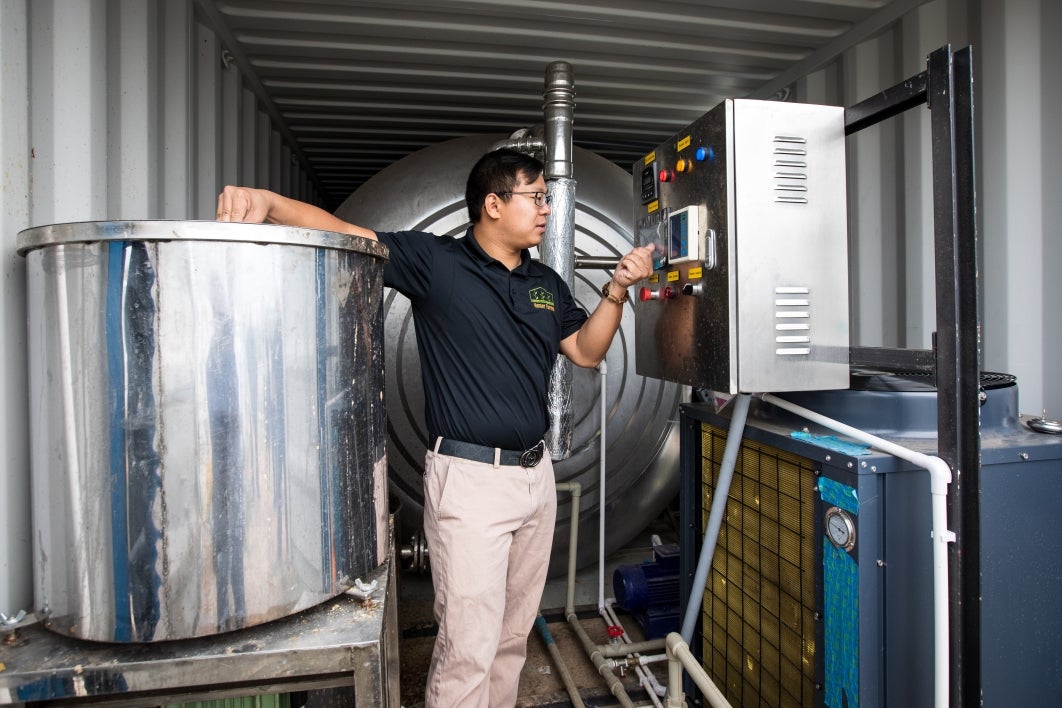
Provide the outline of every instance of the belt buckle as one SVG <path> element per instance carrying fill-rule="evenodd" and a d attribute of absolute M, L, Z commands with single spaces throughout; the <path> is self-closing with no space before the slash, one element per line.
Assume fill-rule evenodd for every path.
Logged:
<path fill-rule="evenodd" d="M 537 445 L 522 452 L 520 456 L 520 465 L 525 468 L 535 467 L 542 459 L 544 448 L 544 444 L 541 440 Z"/>

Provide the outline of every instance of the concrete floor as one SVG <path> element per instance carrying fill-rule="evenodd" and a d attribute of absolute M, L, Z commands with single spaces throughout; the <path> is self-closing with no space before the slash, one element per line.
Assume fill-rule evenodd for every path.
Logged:
<path fill-rule="evenodd" d="M 401 690 L 403 708 L 423 708 L 423 694 L 436 628 L 432 614 L 432 584 L 429 576 L 403 571 L 399 579 L 399 614 Z M 589 659 L 578 637 L 564 618 L 567 588 L 566 577 L 551 578 L 544 591 L 542 615 L 586 706 L 614 706 L 619 704 Z M 529 638 L 527 660 L 521 675 L 518 708 L 571 706 L 572 702 L 542 637 L 536 630 Z M 607 624 L 598 613 L 599 583 L 598 563 L 578 571 L 575 584 L 575 609 L 581 625 L 589 637 L 598 644 L 608 643 Z M 606 558 L 604 579 L 605 597 L 611 599 L 613 570 L 619 564 L 638 564 L 652 560 L 651 535 L 658 534 L 664 542 L 674 542 L 674 533 L 666 519 L 662 519 L 640 534 L 627 546 Z M 621 680 L 632 701 L 638 706 L 652 706 L 652 702 L 633 671 L 627 670 Z M 642 641 L 641 629 L 633 617 L 617 609 L 620 621 L 632 641 Z M 649 667 L 660 686 L 666 686 L 667 671 L 666 661 Z"/>

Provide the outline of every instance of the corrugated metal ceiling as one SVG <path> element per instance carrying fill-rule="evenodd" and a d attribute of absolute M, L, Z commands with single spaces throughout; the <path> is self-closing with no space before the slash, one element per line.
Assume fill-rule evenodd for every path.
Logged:
<path fill-rule="evenodd" d="M 544 70 L 553 61 L 568 61 L 574 68 L 576 99 L 573 141 L 629 170 L 632 162 L 725 98 L 748 96 L 764 98 L 882 28 L 924 0 L 481 0 L 281 0 L 196 0 L 201 17 L 219 34 L 288 138 L 333 207 L 382 168 L 423 147 L 455 137 L 479 133 L 505 133 L 541 123 Z"/>

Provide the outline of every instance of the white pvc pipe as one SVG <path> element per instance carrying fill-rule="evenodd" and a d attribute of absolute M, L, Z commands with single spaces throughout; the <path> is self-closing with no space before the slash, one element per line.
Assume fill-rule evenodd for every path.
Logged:
<path fill-rule="evenodd" d="M 598 606 L 599 612 L 604 610 L 605 606 L 604 576 L 605 566 L 605 526 L 606 488 L 606 461 L 607 457 L 606 446 L 607 412 L 607 363 L 603 358 L 597 368 L 601 377 L 600 394 L 600 430 L 599 473 L 599 553 L 598 576 Z"/>
<path fill-rule="evenodd" d="M 600 395 L 600 417 L 599 490 L 599 546 L 598 579 L 598 611 L 607 623 L 622 627 L 605 596 L 605 534 L 607 449 L 607 416 L 608 412 L 607 389 L 607 363 L 603 358 L 596 368 L 601 376 Z M 640 665 L 635 667 L 641 683 L 646 689 L 652 701 L 657 708 L 663 708 L 657 696 L 663 694 L 663 688 L 652 673 Z M 623 637 L 626 644 L 631 642 L 625 631 Z"/>
<path fill-rule="evenodd" d="M 664 708 L 657 697 L 666 695 L 666 688 L 662 686 L 651 671 L 646 669 L 639 663 L 635 668 L 641 684 L 646 691 L 654 705 L 658 708 Z M 602 612 L 602 616 L 606 623 L 624 628 L 612 607 L 608 602 Z M 622 642 L 628 646 L 632 643 L 625 629 L 622 635 Z M 628 651 L 627 656 L 631 656 L 634 652 Z"/>
<path fill-rule="evenodd" d="M 733 708 L 693 655 L 687 644 L 677 632 L 670 632 L 666 639 L 667 653 L 669 661 L 669 673 L 667 701 L 668 708 L 685 708 L 686 704 L 682 690 L 682 669 L 685 668 L 708 702 L 714 708 Z"/>
<path fill-rule="evenodd" d="M 613 673 L 601 647 L 595 645 L 582 627 L 574 609 L 576 562 L 578 543 L 578 524 L 573 522 L 570 526 L 569 547 L 569 558 L 565 617 L 571 629 L 579 640 L 591 661 L 605 681 L 611 692 L 624 708 L 633 708 L 633 704 L 619 680 Z M 557 491 L 570 490 L 572 497 L 571 519 L 575 520 L 579 518 L 579 501 L 581 494 L 581 487 L 577 482 L 565 483 L 556 483 Z"/>
<path fill-rule="evenodd" d="M 934 671 L 935 675 L 934 706 L 938 708 L 947 708 L 950 688 L 949 669 L 950 654 L 949 647 L 949 611 L 948 602 L 949 586 L 947 570 L 947 543 L 955 541 L 955 534 L 947 529 L 946 493 L 952 478 L 951 470 L 947 463 L 939 457 L 927 455 L 896 444 L 817 413 L 770 394 L 760 394 L 763 400 L 815 423 L 867 444 L 883 452 L 909 462 L 928 471 L 931 485 L 933 560 L 934 652 Z"/>

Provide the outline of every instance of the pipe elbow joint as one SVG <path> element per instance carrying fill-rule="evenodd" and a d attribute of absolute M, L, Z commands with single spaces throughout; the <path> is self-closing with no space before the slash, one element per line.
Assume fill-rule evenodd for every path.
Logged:
<path fill-rule="evenodd" d="M 931 494 L 942 496 L 947 496 L 947 487 L 952 481 L 952 472 L 950 466 L 942 458 L 930 455 L 927 458 L 926 468 L 930 474 L 931 490 Z"/>

